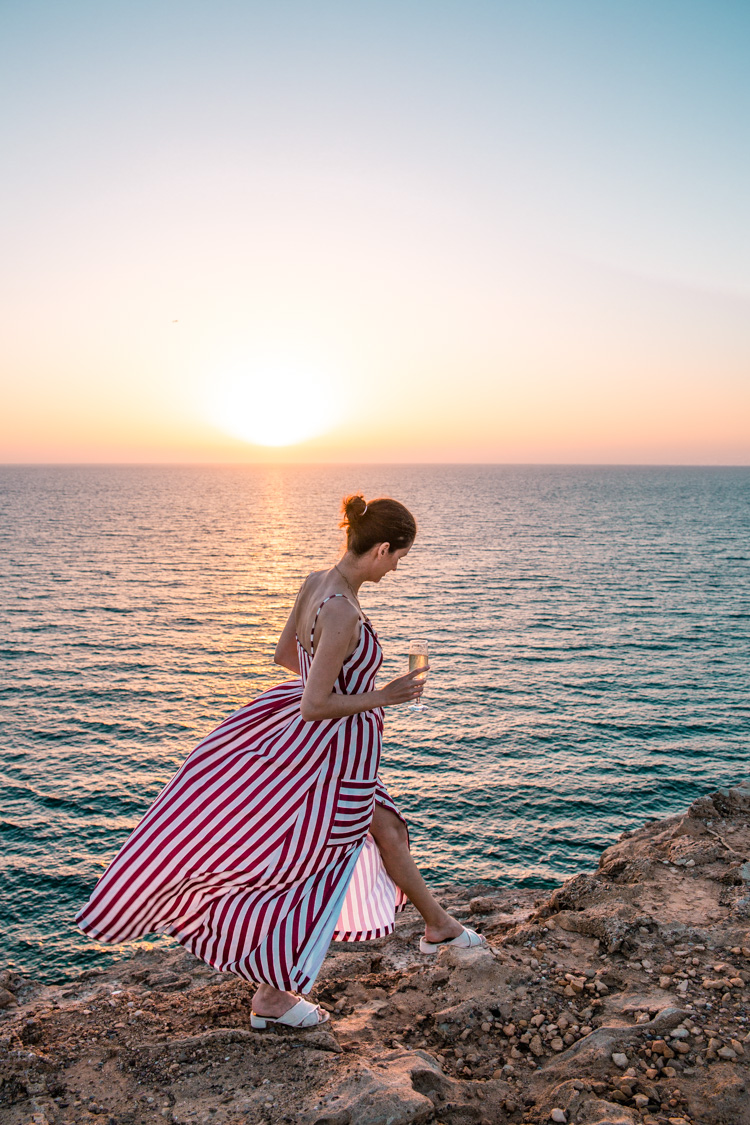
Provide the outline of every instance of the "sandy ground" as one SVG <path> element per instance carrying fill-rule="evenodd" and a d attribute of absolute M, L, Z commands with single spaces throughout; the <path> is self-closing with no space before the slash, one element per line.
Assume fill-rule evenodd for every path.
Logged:
<path fill-rule="evenodd" d="M 377 943 L 332 946 L 313 994 L 332 1014 L 324 1029 L 251 1031 L 251 987 L 215 972 L 183 951 L 142 951 L 104 972 L 92 971 L 61 987 L 47 987 L 7 970 L 0 974 L 0 1117 L 3 1125 L 62 1125 L 66 1123 L 216 1125 L 372 1125 L 575 1122 L 581 1125 L 750 1125 L 750 1027 L 747 1008 L 750 954 L 750 783 L 697 800 L 686 814 L 627 833 L 603 853 L 597 872 L 579 875 L 542 900 L 517 891 L 482 893 L 479 887 L 444 889 L 444 904 L 487 935 L 489 946 L 468 952 L 447 948 L 431 959 L 418 953 L 419 917 L 410 909 L 400 918 L 396 933 Z"/>

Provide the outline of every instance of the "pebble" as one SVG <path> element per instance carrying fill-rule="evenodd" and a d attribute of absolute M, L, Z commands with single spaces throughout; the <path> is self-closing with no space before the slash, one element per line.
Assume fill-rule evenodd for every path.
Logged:
<path fill-rule="evenodd" d="M 4 1009 L 17 1004 L 17 1000 L 14 994 L 4 988 L 0 987 L 0 1009 Z"/>
<path fill-rule="evenodd" d="M 488 914 L 494 911 L 496 907 L 494 900 L 488 897 L 480 896 L 470 900 L 469 905 L 469 912 L 472 914 Z"/>
<path fill-rule="evenodd" d="M 614 1052 L 611 1056 L 613 1063 L 618 1067 L 625 1070 L 629 1065 L 629 1061 L 626 1055 L 620 1052 Z"/>
<path fill-rule="evenodd" d="M 550 1115 L 550 1120 L 557 1123 L 561 1123 L 563 1125 L 567 1122 L 567 1117 L 564 1111 L 560 1108 L 552 1108 Z"/>

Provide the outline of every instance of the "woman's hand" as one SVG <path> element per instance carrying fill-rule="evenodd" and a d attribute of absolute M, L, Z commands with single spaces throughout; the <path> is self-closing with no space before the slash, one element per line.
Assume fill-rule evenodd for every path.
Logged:
<path fill-rule="evenodd" d="M 382 701 L 381 706 L 386 707 L 408 702 L 419 698 L 424 691 L 426 674 L 429 670 L 429 666 L 421 668 L 393 680 L 380 690 Z M 418 681 L 417 677 L 422 677 Z"/>

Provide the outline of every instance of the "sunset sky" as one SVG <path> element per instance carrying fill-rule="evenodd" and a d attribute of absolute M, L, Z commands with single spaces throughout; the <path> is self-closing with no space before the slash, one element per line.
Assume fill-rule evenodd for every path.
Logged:
<path fill-rule="evenodd" d="M 0 461 L 437 461 L 749 464 L 750 458 L 750 4 L 745 0 L 381 0 L 372 4 L 291 0 L 143 0 L 52 3 L 29 0 L 0 6 L 0 75 L 3 236 L 0 254 L 2 399 Z"/>

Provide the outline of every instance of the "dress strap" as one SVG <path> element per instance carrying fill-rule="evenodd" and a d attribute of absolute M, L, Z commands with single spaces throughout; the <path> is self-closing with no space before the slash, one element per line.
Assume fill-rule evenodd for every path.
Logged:
<path fill-rule="evenodd" d="M 310 637 L 310 652 L 311 658 L 314 654 L 314 634 L 319 614 L 326 603 L 333 598 L 339 597 L 343 597 L 350 601 L 346 594 L 342 593 L 333 593 L 335 594 L 328 595 L 320 604 L 315 615 L 312 625 Z"/>

